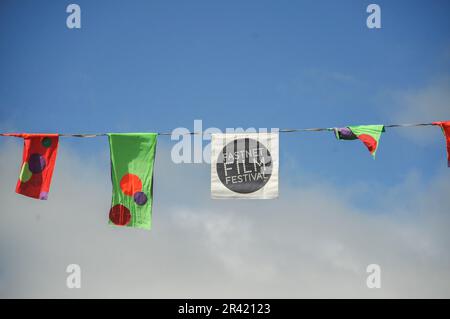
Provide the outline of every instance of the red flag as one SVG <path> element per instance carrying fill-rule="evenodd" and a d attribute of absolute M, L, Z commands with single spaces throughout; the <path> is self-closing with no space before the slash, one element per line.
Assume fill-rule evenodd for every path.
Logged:
<path fill-rule="evenodd" d="M 446 139 L 447 148 L 448 166 L 449 168 L 450 166 L 450 121 L 445 121 L 447 122 L 434 122 L 431 124 L 436 125 L 437 125 L 441 127 Z"/>
<path fill-rule="evenodd" d="M 24 141 L 23 160 L 19 177 L 16 188 L 17 193 L 30 197 L 43 200 L 47 200 L 56 159 L 59 139 L 58 134 L 14 134 L 3 134 L 9 136 L 22 137 Z"/>

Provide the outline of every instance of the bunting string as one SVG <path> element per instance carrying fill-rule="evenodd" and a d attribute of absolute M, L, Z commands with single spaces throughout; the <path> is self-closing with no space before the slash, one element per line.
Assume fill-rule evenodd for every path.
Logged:
<path fill-rule="evenodd" d="M 307 132 L 311 132 L 330 131 L 334 130 L 334 126 L 333 128 L 295 128 L 291 129 L 289 128 L 279 129 L 278 132 L 281 133 L 288 133 Z M 76 133 L 72 134 L 58 134 L 58 136 L 63 137 L 89 138 L 108 136 L 108 133 L 92 133 L 94 134 L 86 133 Z M 432 126 L 432 123 L 414 123 L 410 124 L 396 124 L 384 125 L 385 128 L 402 128 L 415 127 Z M 203 132 L 187 132 L 189 133 L 179 134 L 180 135 L 201 135 Z M 163 136 L 168 136 L 172 135 L 172 132 L 157 132 L 158 135 Z M 0 133 L 0 136 L 8 136 L 8 133 Z M 211 135 L 209 134 L 203 134 L 206 135 Z"/>
<path fill-rule="evenodd" d="M 158 136 L 169 136 L 174 132 L 156 132 L 154 133 L 94 133 L 60 134 L 0 133 L 0 136 L 10 136 L 22 138 L 24 142 L 23 156 L 15 192 L 32 198 L 43 200 L 48 199 L 52 176 L 55 165 L 60 137 L 91 138 L 103 136 L 108 137 L 110 152 L 111 178 L 113 189 L 111 207 L 109 213 L 109 223 L 113 225 L 150 229 L 152 224 L 153 184 L 153 172 Z M 271 132 L 239 132 L 211 134 L 211 146 L 211 198 L 216 199 L 234 198 L 257 199 L 273 199 L 278 197 L 279 167 L 279 133 L 319 132 L 324 131 L 332 132 L 337 140 L 360 140 L 374 159 L 380 144 L 380 139 L 386 128 L 399 128 L 433 126 L 440 126 L 446 141 L 448 167 L 450 167 L 450 121 L 441 122 L 406 124 L 374 125 L 363 125 L 327 128 L 293 128 L 275 129 Z M 203 135 L 203 131 L 189 131 L 178 135 Z"/>

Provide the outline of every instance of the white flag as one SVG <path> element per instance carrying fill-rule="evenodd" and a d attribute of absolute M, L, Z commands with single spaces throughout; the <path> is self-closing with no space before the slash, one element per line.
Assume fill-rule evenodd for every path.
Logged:
<path fill-rule="evenodd" d="M 237 133 L 233 134 L 212 134 L 211 145 L 211 196 L 216 199 L 225 198 L 271 199 L 278 197 L 279 140 L 278 133 Z"/>

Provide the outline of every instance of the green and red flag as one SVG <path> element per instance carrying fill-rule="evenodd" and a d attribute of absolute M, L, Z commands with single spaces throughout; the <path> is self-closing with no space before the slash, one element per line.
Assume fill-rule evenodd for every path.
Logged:
<path fill-rule="evenodd" d="M 337 139 L 342 140 L 353 140 L 358 139 L 362 141 L 374 158 L 375 158 L 382 132 L 386 131 L 385 130 L 384 125 L 363 125 L 359 126 L 350 126 L 342 128 L 333 128 Z"/>
<path fill-rule="evenodd" d="M 111 167 L 111 176 L 113 187 L 112 202 L 109 214 L 109 223 L 115 225 L 149 229 L 151 228 L 151 222 L 153 195 L 153 170 L 156 150 L 157 138 L 158 133 L 128 133 L 120 134 L 108 133 L 110 147 Z"/>
<path fill-rule="evenodd" d="M 434 122 L 431 124 L 440 126 L 444 135 L 446 139 L 447 152 L 448 166 L 449 168 L 450 166 L 450 121 L 446 121 L 444 122 Z"/>
<path fill-rule="evenodd" d="M 16 187 L 16 193 L 24 195 L 33 198 L 43 200 L 47 200 L 57 155 L 59 136 L 58 134 L 39 134 L 17 133 L 6 133 L 2 136 L 12 136 L 22 138 L 24 142 L 23 157 L 18 181 Z"/>

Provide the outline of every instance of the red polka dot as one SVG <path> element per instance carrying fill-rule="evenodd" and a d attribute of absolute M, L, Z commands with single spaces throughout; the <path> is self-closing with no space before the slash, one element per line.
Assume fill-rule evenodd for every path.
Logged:
<path fill-rule="evenodd" d="M 367 147 L 370 152 L 371 153 L 375 152 L 375 151 L 377 147 L 377 141 L 371 136 L 367 134 L 362 134 L 357 137 L 367 146 Z"/>
<path fill-rule="evenodd" d="M 125 174 L 122 178 L 120 182 L 120 186 L 123 193 L 129 196 L 133 196 L 136 192 L 140 192 L 142 189 L 142 183 L 140 179 L 137 175 L 131 174 Z"/>
<path fill-rule="evenodd" d="M 122 205 L 119 204 L 114 206 L 110 209 L 109 216 L 109 218 L 115 225 L 124 226 L 128 224 L 130 222 L 131 218 L 131 214 L 129 209 Z"/>

